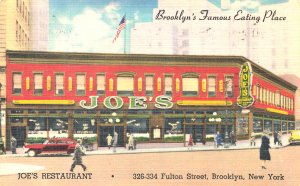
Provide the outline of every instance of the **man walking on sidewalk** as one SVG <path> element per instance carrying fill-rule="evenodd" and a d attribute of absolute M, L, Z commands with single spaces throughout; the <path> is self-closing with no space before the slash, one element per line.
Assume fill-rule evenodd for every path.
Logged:
<path fill-rule="evenodd" d="M 70 171 L 73 172 L 73 168 L 74 169 L 76 165 L 81 165 L 84 171 L 86 171 L 87 167 L 82 163 L 82 155 L 85 155 L 83 148 L 81 145 L 82 141 L 79 139 L 78 138 L 74 153 L 73 161 L 73 165 L 72 163 Z"/>

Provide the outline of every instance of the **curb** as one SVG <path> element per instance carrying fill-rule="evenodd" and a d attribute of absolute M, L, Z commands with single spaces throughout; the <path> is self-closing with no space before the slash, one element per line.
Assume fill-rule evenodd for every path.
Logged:
<path fill-rule="evenodd" d="M 182 152 L 189 152 L 208 151 L 224 151 L 243 150 L 251 150 L 256 149 L 256 150 L 260 148 L 260 146 L 256 146 L 258 147 L 247 147 L 223 148 L 201 148 L 197 147 L 190 149 L 187 148 L 189 147 L 175 147 L 164 149 L 166 148 L 157 148 L 141 149 L 130 151 L 126 149 L 127 150 L 121 150 L 114 153 L 114 152 L 106 150 L 107 151 L 102 151 L 98 150 L 94 151 L 88 151 L 86 152 L 86 156 L 97 155 L 108 155 L 127 154 L 131 154 L 150 153 L 163 153 Z M 6 154 L 4 155 L 0 155 L 0 159 L 2 157 L 25 157 L 29 155 L 25 154 Z M 284 148 L 290 145 L 289 143 L 282 146 L 278 147 L 271 146 L 271 149 L 279 149 Z M 46 156 L 49 157 L 54 157 L 52 156 Z"/>

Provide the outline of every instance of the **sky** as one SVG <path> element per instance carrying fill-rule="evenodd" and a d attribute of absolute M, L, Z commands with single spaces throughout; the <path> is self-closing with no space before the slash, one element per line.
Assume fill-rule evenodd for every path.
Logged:
<path fill-rule="evenodd" d="M 50 51 L 81 52 L 115 53 L 130 53 L 130 32 L 135 23 L 142 22 L 152 22 L 152 17 L 153 9 L 158 7 L 158 0 L 85 0 L 49 0 L 49 16 L 50 20 L 49 29 L 49 42 L 48 47 Z M 257 6 L 268 4 L 268 5 L 287 2 L 289 0 L 229 0 L 233 3 L 237 4 L 245 9 L 249 11 L 256 11 Z M 126 30 L 123 30 L 115 43 L 111 43 L 114 37 L 120 21 L 126 13 Z M 207 0 L 219 8 L 222 0 Z M 178 3 L 174 3 L 175 7 Z"/>
<path fill-rule="evenodd" d="M 152 21 L 152 9 L 157 7 L 157 0 L 121 0 L 117 1 L 105 0 L 49 0 L 49 16 L 50 20 L 49 41 L 49 51 L 82 52 L 91 52 L 114 53 L 120 53 L 124 52 L 124 47 L 126 54 L 129 50 L 130 36 L 130 31 L 136 22 L 147 22 Z M 126 13 L 126 30 L 123 30 L 116 42 L 112 43 L 112 41 L 116 33 L 119 24 L 122 18 Z M 124 46 L 124 38 L 126 32 L 126 46 Z"/>

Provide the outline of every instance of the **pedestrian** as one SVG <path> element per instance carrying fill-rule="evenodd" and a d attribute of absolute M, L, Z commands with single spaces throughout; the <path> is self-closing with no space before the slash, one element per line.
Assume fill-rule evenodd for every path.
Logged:
<path fill-rule="evenodd" d="M 116 151 L 116 147 L 118 143 L 118 134 L 115 130 L 113 138 L 113 145 L 112 143 L 113 149 L 114 154 Z"/>
<path fill-rule="evenodd" d="M 87 167 L 83 164 L 82 160 L 82 156 L 85 155 L 84 149 L 83 148 L 81 144 L 82 144 L 82 142 L 79 138 L 77 141 L 77 145 L 76 143 L 73 159 L 73 163 L 72 163 L 70 171 L 73 172 L 73 168 L 74 169 L 76 165 L 81 165 L 84 171 L 86 171 Z"/>
<path fill-rule="evenodd" d="M 251 134 L 250 142 L 250 146 L 253 146 L 251 145 L 256 146 L 255 137 L 255 135 L 253 131 Z"/>
<path fill-rule="evenodd" d="M 129 135 L 128 142 L 128 150 L 133 150 L 134 148 L 134 141 L 133 134 L 130 133 Z"/>
<path fill-rule="evenodd" d="M 217 144 L 217 148 L 222 145 L 222 137 L 220 133 L 219 134 L 219 130 L 217 133 L 216 140 Z"/>
<path fill-rule="evenodd" d="M 215 133 L 214 136 L 214 146 L 216 149 L 217 145 L 217 133 Z"/>
<path fill-rule="evenodd" d="M 5 151 L 4 143 L 1 136 L 0 137 L 0 155 L 5 154 L 6 154 L 6 149 Z"/>
<path fill-rule="evenodd" d="M 234 133 L 234 131 L 233 131 L 230 133 L 231 145 L 235 145 L 236 147 L 236 137 Z"/>
<path fill-rule="evenodd" d="M 88 150 L 88 139 L 85 135 L 85 138 L 84 136 L 82 140 L 82 144 L 86 150 L 87 148 Z"/>
<path fill-rule="evenodd" d="M 11 138 L 11 148 L 12 154 L 16 154 L 16 150 L 17 142 L 16 138 L 13 136 Z"/>
<path fill-rule="evenodd" d="M 110 134 L 110 132 L 106 138 L 108 149 L 110 149 L 112 144 L 112 136 Z"/>
<path fill-rule="evenodd" d="M 137 142 L 135 138 L 133 138 L 133 146 L 134 150 L 136 150 L 137 144 Z"/>
<path fill-rule="evenodd" d="M 270 142 L 268 134 L 268 132 L 264 131 L 263 135 L 262 136 L 261 142 L 260 153 L 260 160 L 262 160 L 262 169 L 266 169 L 265 165 L 266 161 L 267 160 L 271 160 L 271 158 L 269 150 L 271 148 L 270 146 Z"/>
<path fill-rule="evenodd" d="M 188 144 L 188 150 L 192 150 L 193 143 L 193 139 L 192 134 L 190 134 Z"/>
<path fill-rule="evenodd" d="M 281 130 L 278 134 L 278 145 L 281 146 L 282 146 L 282 134 Z"/>
<path fill-rule="evenodd" d="M 274 143 L 275 147 L 278 142 L 278 132 L 276 130 L 274 133 Z"/>

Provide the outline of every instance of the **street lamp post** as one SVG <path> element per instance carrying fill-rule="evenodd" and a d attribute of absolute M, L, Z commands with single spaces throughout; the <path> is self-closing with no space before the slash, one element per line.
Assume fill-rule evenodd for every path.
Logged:
<path fill-rule="evenodd" d="M 229 145 L 228 127 L 228 92 L 227 87 L 228 89 L 228 84 L 230 83 L 229 81 L 225 81 L 225 135 L 224 144 L 224 148 L 229 148 L 230 143 Z"/>
<path fill-rule="evenodd" d="M 2 85 L 0 82 L 0 138 L 2 138 L 2 121 L 1 123 L 2 119 L 2 106 L 1 108 L 2 104 L 2 98 L 1 93 Z"/>
<path fill-rule="evenodd" d="M 226 102 L 225 115 L 225 135 L 224 144 L 224 148 L 229 148 L 229 143 L 228 128 L 228 118 L 227 113 L 228 115 L 227 100 L 227 92 L 226 90 L 225 97 Z"/>

